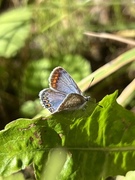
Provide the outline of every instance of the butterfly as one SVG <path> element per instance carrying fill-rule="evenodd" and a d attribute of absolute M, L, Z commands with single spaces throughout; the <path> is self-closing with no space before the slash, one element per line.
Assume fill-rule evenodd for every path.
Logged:
<path fill-rule="evenodd" d="M 43 107 L 47 108 L 51 113 L 59 112 L 65 110 L 73 110 L 82 108 L 90 98 L 90 96 L 83 96 L 82 92 L 81 91 L 73 79 L 65 69 L 61 67 L 56 67 L 51 73 L 49 79 L 49 84 L 50 88 L 43 89 L 43 90 L 39 92 L 39 98 L 41 103 Z"/>

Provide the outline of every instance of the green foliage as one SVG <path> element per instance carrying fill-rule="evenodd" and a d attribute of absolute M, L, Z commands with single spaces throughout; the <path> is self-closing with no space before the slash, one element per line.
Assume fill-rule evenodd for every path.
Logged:
<path fill-rule="evenodd" d="M 67 54 L 81 54 L 84 50 L 89 45 L 87 40 L 86 38 L 83 42 L 84 37 L 83 33 L 87 28 L 89 26 L 86 26 L 85 21 L 85 9 L 87 12 L 87 8 L 83 5 L 87 6 L 87 2 L 77 3 L 79 2 L 73 1 L 71 5 L 68 1 L 58 2 L 60 1 L 50 2 L 49 0 L 48 4 L 47 2 L 43 2 L 43 8 L 35 8 L 34 18 L 35 18 L 39 26 L 39 31 L 43 32 L 41 33 L 39 37 L 35 39 L 36 44 L 40 44 L 39 45 L 43 52 L 47 57 L 52 56 L 50 57 L 59 58 Z M 91 3 L 89 3 L 89 7 L 91 7 Z M 48 5 L 49 8 L 46 8 L 47 6 Z M 90 18 L 92 17 L 88 16 L 90 20 Z M 50 10 L 51 7 L 51 12 Z"/>
<path fill-rule="evenodd" d="M 3 122 L 8 119 L 12 120 L 15 117 L 36 117 L 33 119 L 19 119 L 7 125 L 5 129 L 0 132 L 0 174 L 5 177 L 26 167 L 31 164 L 33 165 L 36 177 L 38 179 L 44 178 L 48 180 L 57 178 L 59 180 L 74 179 L 81 180 L 90 178 L 96 180 L 110 176 L 115 176 L 118 174 L 125 174 L 128 170 L 132 170 L 135 166 L 134 159 L 135 144 L 134 139 L 135 135 L 134 130 L 135 128 L 134 117 L 132 113 L 126 110 L 116 103 L 116 93 L 106 97 L 97 105 L 89 101 L 86 110 L 78 110 L 70 112 L 66 111 L 47 116 L 47 110 L 44 110 L 37 115 L 41 108 L 38 98 L 38 94 L 41 89 L 48 87 L 48 78 L 52 69 L 57 66 L 62 66 L 70 73 L 77 82 L 81 80 L 80 86 L 82 90 L 86 90 L 89 85 L 92 78 L 95 77 L 93 85 L 105 78 L 105 80 L 98 84 L 92 91 L 97 94 L 93 97 L 100 95 L 99 99 L 109 92 L 102 88 L 105 83 L 105 89 L 117 88 L 115 85 L 124 81 L 124 85 L 126 84 L 125 79 L 118 76 L 123 72 L 122 68 L 134 60 L 134 48 L 125 53 L 121 54 L 128 48 L 121 43 L 115 43 L 114 41 L 88 37 L 83 34 L 86 31 L 111 32 L 114 30 L 127 29 L 134 28 L 134 7 L 130 7 L 123 4 L 123 9 L 121 3 L 110 1 L 108 4 L 96 5 L 89 1 L 74 1 L 70 4 L 68 0 L 66 1 L 33 1 L 31 7 L 15 9 L 2 14 L 0 18 L 0 82 L 1 86 L 0 95 L 1 99 L 0 104 L 0 112 Z M 114 86 L 109 79 L 109 86 L 106 82 L 108 76 L 115 72 L 117 75 Z M 127 77 L 130 73 L 130 80 L 133 79 L 131 75 L 134 71 L 134 67 L 132 71 L 124 70 Z M 132 102 L 132 108 L 134 105 L 133 95 L 130 99 L 126 97 L 128 104 Z M 99 69 L 89 76 L 90 70 L 90 62 L 94 70 Z M 120 54 L 117 58 L 110 62 L 110 54 L 113 54 L 113 58 Z M 135 176 L 131 172 L 125 176 L 127 177 Z M 130 30 L 127 34 L 134 38 Z M 21 5 L 28 3 L 23 1 Z M 13 175 L 13 179 L 18 178 Z M 101 67 L 104 63 L 105 66 Z M 89 64 L 86 60 L 89 60 Z"/>
<path fill-rule="evenodd" d="M 95 38 L 90 38 L 83 34 L 84 32 L 90 30 L 100 31 L 107 30 L 118 29 L 120 23 L 119 19 L 125 18 L 120 14 L 121 6 L 119 3 L 113 5 L 104 6 L 99 8 L 93 6 L 93 2 L 87 1 L 80 2 L 76 1 L 70 3 L 67 1 L 41 1 L 37 7 L 36 1 L 32 3 L 32 6 L 22 7 L 26 2 L 21 3 L 21 8 L 17 8 L 1 14 L 0 21 L 1 26 L 0 31 L 0 56 L 8 58 L 8 60 L 0 57 L 0 80 L 1 88 L 0 95 L 2 99 L 2 112 L 0 112 L 6 120 L 10 120 L 20 116 L 20 111 L 26 117 L 31 117 L 36 115 L 31 113 L 35 111 L 35 104 L 31 102 L 31 112 L 29 111 L 30 105 L 27 110 L 27 101 L 36 99 L 40 90 L 48 86 L 48 80 L 47 80 L 52 69 L 57 66 L 63 66 L 73 77 L 77 82 L 88 76 L 90 73 L 91 65 L 89 64 L 93 63 L 92 68 L 96 69 L 100 66 L 108 61 L 109 54 L 103 53 L 106 49 L 102 48 L 106 43 Z M 95 77 L 95 82 L 102 79 L 110 73 L 107 72 L 116 72 L 120 69 L 116 63 L 117 68 L 106 70 L 102 73 Z M 94 97 L 97 97 L 97 94 L 102 95 L 99 99 L 101 99 L 104 95 L 104 90 L 99 87 L 95 91 Z M 86 89 L 89 85 L 92 78 L 91 77 L 87 79 L 87 83 L 81 83 L 81 90 Z M 106 18 L 100 18 L 99 15 L 104 15 L 102 8 L 105 10 Z M 115 14 L 110 17 L 109 13 L 110 7 L 113 13 Z M 120 54 L 119 52 L 116 52 L 117 46 L 113 52 L 114 57 L 115 53 Z M 122 19 L 122 23 L 126 26 L 126 22 Z M 117 27 L 112 24 L 117 21 Z M 113 48 L 107 45 L 108 49 L 113 49 Z M 132 54 L 132 59 L 134 59 L 134 54 Z M 106 84 L 107 87 L 111 85 Z M 109 19 L 106 22 L 105 19 Z M 24 104 L 26 105 L 24 109 Z M 101 56 L 102 53 L 103 59 Z"/>
<path fill-rule="evenodd" d="M 114 176 L 118 174 L 123 174 L 134 168 L 135 164 L 132 160 L 135 155 L 134 151 L 135 141 L 134 142 L 135 132 L 134 130 L 135 126 L 135 116 L 130 112 L 122 107 L 116 102 L 117 92 L 111 95 L 107 95 L 97 106 L 94 102 L 89 101 L 85 110 L 67 111 L 53 114 L 45 118 L 25 119 L 19 119 L 7 125 L 5 129 L 0 132 L 0 175 L 5 176 L 12 174 L 12 173 L 24 168 L 30 164 L 33 164 L 37 179 L 41 179 L 41 171 L 43 179 L 48 179 L 53 178 L 61 180 L 72 179 L 89 179 L 90 176 L 92 180 L 99 180 L 103 177 L 104 178 L 111 175 Z"/>
<path fill-rule="evenodd" d="M 7 12 L 0 17 L 0 26 L 1 24 L 0 33 L 0 56 L 9 57 L 14 56 L 21 47 L 24 46 L 25 41 L 29 34 L 30 30 L 30 21 L 32 14 L 33 13 L 29 10 L 31 9 L 24 8 L 21 8 Z"/>
<path fill-rule="evenodd" d="M 20 113 L 21 113 L 23 117 L 28 117 L 32 118 L 32 117 L 37 115 L 37 114 L 41 108 L 39 101 L 39 99 L 34 100 L 36 101 L 32 101 L 30 100 L 25 102 L 25 104 L 24 102 L 20 108 Z"/>
<path fill-rule="evenodd" d="M 33 163 L 37 173 L 37 175 L 40 170 L 41 172 L 42 167 L 50 149 L 51 148 L 56 147 L 61 144 L 60 143 L 60 139 L 58 135 L 57 135 L 55 131 L 48 127 L 47 121 L 44 121 L 40 119 L 33 120 L 25 119 L 19 119 L 11 123 L 6 126 L 5 130 L 1 131 L 0 136 L 1 136 L 0 141 L 1 144 L 0 149 L 0 174 L 5 176 L 9 175 L 14 172 L 18 171 L 19 169 L 23 169 L 30 164 Z M 52 135 L 53 139 L 49 139 Z"/>

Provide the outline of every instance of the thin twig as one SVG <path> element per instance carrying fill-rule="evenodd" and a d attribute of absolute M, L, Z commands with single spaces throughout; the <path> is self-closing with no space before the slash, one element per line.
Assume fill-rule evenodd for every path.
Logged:
<path fill-rule="evenodd" d="M 85 32 L 84 34 L 89 36 L 102 38 L 109 39 L 110 39 L 121 42 L 135 46 L 135 41 L 133 40 L 121 37 L 120 36 L 107 33 L 99 33 L 89 32 Z"/>

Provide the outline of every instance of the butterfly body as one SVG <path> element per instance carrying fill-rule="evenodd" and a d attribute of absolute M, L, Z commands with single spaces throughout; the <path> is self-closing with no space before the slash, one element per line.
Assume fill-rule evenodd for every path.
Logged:
<path fill-rule="evenodd" d="M 46 108 L 52 113 L 58 112 L 64 110 L 73 110 L 78 109 L 84 106 L 89 99 L 90 98 L 89 96 L 87 97 L 83 96 L 82 92 L 81 91 L 75 82 L 69 74 L 61 67 L 56 67 L 52 72 L 50 75 L 49 80 L 49 82 L 50 88 L 45 89 L 41 91 L 40 90 L 39 97 L 42 105 Z"/>

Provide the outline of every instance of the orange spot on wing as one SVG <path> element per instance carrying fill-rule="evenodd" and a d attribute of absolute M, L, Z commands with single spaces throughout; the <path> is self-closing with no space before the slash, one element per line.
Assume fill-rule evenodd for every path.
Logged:
<path fill-rule="evenodd" d="M 55 73 L 52 74 L 51 81 L 51 85 L 53 88 L 57 88 L 57 83 L 61 74 L 59 70 L 61 69 L 59 69 L 53 72 Z"/>

